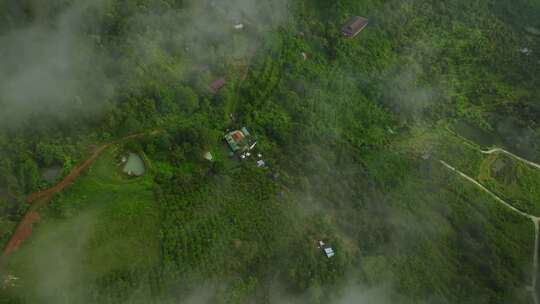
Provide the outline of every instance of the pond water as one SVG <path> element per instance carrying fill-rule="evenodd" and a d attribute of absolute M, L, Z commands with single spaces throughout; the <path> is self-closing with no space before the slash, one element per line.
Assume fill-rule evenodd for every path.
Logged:
<path fill-rule="evenodd" d="M 42 179 L 48 182 L 53 182 L 59 177 L 62 172 L 62 170 L 63 168 L 59 166 L 53 166 L 55 167 L 44 168 L 41 173 L 41 175 Z"/>
<path fill-rule="evenodd" d="M 145 172 L 145 167 L 144 162 L 140 156 L 134 153 L 130 153 L 124 166 L 123 171 L 125 173 L 129 175 L 140 176 L 144 174 Z"/>
<path fill-rule="evenodd" d="M 16 198 L 11 194 L 9 193 L 7 189 L 0 188 L 0 202 L 4 201 L 7 202 L 12 202 L 10 203 L 16 202 Z"/>

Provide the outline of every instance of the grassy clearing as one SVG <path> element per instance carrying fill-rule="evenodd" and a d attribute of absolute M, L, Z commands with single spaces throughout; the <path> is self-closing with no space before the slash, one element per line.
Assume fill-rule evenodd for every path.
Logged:
<path fill-rule="evenodd" d="M 486 158 L 482 165 L 482 169 L 479 175 L 479 180 L 486 185 L 495 193 L 510 203 L 518 209 L 536 216 L 540 216 L 540 170 L 531 167 L 504 154 L 492 154 Z"/>
<path fill-rule="evenodd" d="M 500 153 L 487 155 L 480 152 L 481 146 L 448 129 L 442 131 L 428 132 L 430 138 L 426 139 L 421 137 L 420 143 L 413 146 L 426 146 L 426 142 L 438 149 L 433 155 L 438 159 L 441 159 L 450 163 L 461 171 L 474 178 L 496 194 L 518 209 L 536 216 L 540 215 L 540 171 L 528 165 L 505 154 Z"/>
<path fill-rule="evenodd" d="M 151 188 L 152 182 L 151 173 L 139 178 L 127 178 L 121 172 L 117 155 L 119 147 L 115 146 L 108 149 L 75 184 L 56 197 L 45 212 L 43 220 L 37 227 L 33 236 L 9 262 L 9 270 L 16 275 L 24 278 L 25 298 L 30 302 L 47 300 L 51 303 L 75 303 L 88 298 L 92 286 L 101 282 L 111 276 L 148 271 L 159 261 L 157 213 Z"/>

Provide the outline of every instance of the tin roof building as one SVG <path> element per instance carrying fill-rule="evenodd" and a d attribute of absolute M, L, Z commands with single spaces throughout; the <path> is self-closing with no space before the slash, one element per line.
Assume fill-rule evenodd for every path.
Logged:
<path fill-rule="evenodd" d="M 327 257 L 330 258 L 334 256 L 335 254 L 334 250 L 332 248 L 328 247 L 326 247 L 325 249 L 324 247 L 324 252 Z"/>
<path fill-rule="evenodd" d="M 359 33 L 366 27 L 368 23 L 368 19 L 358 16 L 354 16 L 344 25 L 342 29 L 342 33 L 345 37 L 352 38 L 356 36 Z"/>
<path fill-rule="evenodd" d="M 211 93 L 216 94 L 226 83 L 226 82 L 224 78 L 221 78 L 216 80 L 210 84 L 209 89 Z"/>
<path fill-rule="evenodd" d="M 224 137 L 231 150 L 234 152 L 245 150 L 248 147 L 249 143 L 248 138 L 250 134 L 246 127 L 244 127 L 239 130 L 237 130 L 227 133 Z"/>

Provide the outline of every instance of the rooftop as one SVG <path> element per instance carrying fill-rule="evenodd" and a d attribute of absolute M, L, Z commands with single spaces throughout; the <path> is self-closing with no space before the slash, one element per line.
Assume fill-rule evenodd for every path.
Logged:
<path fill-rule="evenodd" d="M 225 85 L 226 82 L 224 78 L 221 78 L 216 80 L 210 84 L 209 89 L 213 94 L 216 94 L 219 90 L 221 88 Z"/>
<path fill-rule="evenodd" d="M 250 136 L 248 129 L 244 127 L 240 129 L 242 130 L 237 130 L 227 133 L 224 137 L 232 151 L 236 152 L 240 150 L 246 150 L 249 143 L 249 142 L 246 138 Z"/>
<path fill-rule="evenodd" d="M 330 258 L 334 256 L 335 254 L 334 250 L 332 248 L 328 247 L 326 247 L 325 249 L 324 247 L 324 252 L 328 258 Z"/>
<path fill-rule="evenodd" d="M 366 27 L 368 23 L 368 19 L 358 16 L 354 16 L 343 26 L 342 30 L 342 34 L 347 37 L 351 37 L 350 38 L 354 37 Z"/>

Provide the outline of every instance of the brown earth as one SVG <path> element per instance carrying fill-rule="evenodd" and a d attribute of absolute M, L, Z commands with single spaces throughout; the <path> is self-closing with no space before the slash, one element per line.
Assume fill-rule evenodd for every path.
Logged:
<path fill-rule="evenodd" d="M 8 243 L 4 251 L 3 256 L 9 256 L 13 251 L 17 250 L 21 243 L 32 235 L 32 227 L 34 223 L 40 220 L 40 216 L 38 212 L 34 210 L 29 210 L 24 217 L 17 227 L 17 229 Z"/>
<path fill-rule="evenodd" d="M 101 146 L 94 151 L 91 156 L 82 163 L 73 169 L 64 179 L 54 186 L 48 189 L 30 194 L 27 198 L 27 203 L 33 203 L 38 200 L 48 198 L 61 191 L 75 181 L 79 177 L 81 173 L 89 167 L 99 156 L 103 151 L 111 145 L 110 143 Z"/>

